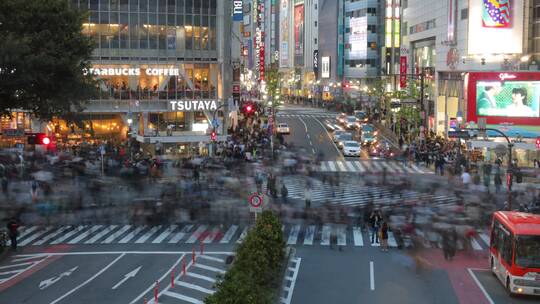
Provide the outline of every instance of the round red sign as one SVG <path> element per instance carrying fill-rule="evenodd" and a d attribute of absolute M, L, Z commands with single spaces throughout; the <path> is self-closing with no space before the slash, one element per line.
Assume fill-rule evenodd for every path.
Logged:
<path fill-rule="evenodd" d="M 260 207 L 262 205 L 263 201 L 263 197 L 257 193 L 253 193 L 248 199 L 249 204 L 253 207 L 256 208 Z"/>

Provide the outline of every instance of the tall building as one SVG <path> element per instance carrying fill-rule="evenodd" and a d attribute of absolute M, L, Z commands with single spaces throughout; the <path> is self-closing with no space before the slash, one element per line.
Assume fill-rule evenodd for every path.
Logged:
<path fill-rule="evenodd" d="M 318 49 L 319 61 L 318 82 L 322 100 L 327 101 L 338 98 L 340 91 L 340 87 L 336 84 L 341 82 L 343 78 L 343 66 L 344 32 L 343 27 L 344 5 L 343 0 L 319 0 L 319 15 L 318 32 L 319 40 Z"/>
<path fill-rule="evenodd" d="M 151 153 L 158 152 L 170 154 L 188 154 L 196 151 L 205 153 L 210 143 L 209 132 L 214 126 L 221 137 L 225 135 L 227 101 L 231 93 L 232 70 L 230 54 L 231 46 L 232 1 L 199 0 L 72 0 L 73 5 L 88 12 L 88 19 L 83 25 L 84 32 L 94 40 L 96 48 L 92 57 L 92 68 L 85 72 L 96 76 L 99 81 L 98 98 L 87 103 L 83 113 L 77 116 L 75 125 L 61 120 L 53 120 L 52 125 L 63 140 L 111 140 L 124 139 L 129 132 L 145 151 Z"/>

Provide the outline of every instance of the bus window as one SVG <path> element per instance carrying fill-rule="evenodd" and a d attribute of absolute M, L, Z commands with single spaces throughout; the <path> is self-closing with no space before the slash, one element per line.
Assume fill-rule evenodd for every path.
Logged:
<path fill-rule="evenodd" d="M 510 267 L 512 264 L 512 240 L 513 238 L 511 234 L 509 235 L 502 233 L 503 237 L 503 244 L 500 249 L 501 257 Z"/>
<path fill-rule="evenodd" d="M 540 236 L 535 236 L 524 235 L 516 237 L 516 248 L 515 263 L 519 266 L 525 268 L 540 268 Z"/>

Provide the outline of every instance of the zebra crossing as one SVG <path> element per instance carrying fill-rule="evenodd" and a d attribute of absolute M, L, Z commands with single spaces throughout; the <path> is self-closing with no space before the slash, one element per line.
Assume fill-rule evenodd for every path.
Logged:
<path fill-rule="evenodd" d="M 298 114 L 278 113 L 277 112 L 277 117 L 280 118 L 322 118 L 320 119 L 335 118 L 337 114 L 321 113 L 314 113 L 304 114 L 306 113 Z"/>
<path fill-rule="evenodd" d="M 247 234 L 250 226 L 231 225 L 227 227 L 223 226 L 193 225 L 171 225 L 147 226 L 95 225 L 72 227 L 45 227 L 33 226 L 21 228 L 20 245 L 24 247 L 45 245 L 68 244 L 75 245 L 104 244 L 187 244 L 192 245 L 201 243 L 208 244 L 236 244 L 241 243 Z M 363 231 L 358 225 L 352 227 L 342 224 L 333 224 L 313 225 L 293 224 L 283 226 L 284 239 L 287 245 L 294 246 L 330 246 L 333 242 L 339 246 L 350 245 L 356 247 L 379 247 L 377 243 L 371 245 L 372 234 Z M 469 247 L 475 250 L 483 250 L 489 247 L 489 238 L 486 233 L 481 232 L 475 237 L 471 238 Z M 421 230 L 417 230 L 416 234 L 427 240 L 423 246 L 427 248 L 438 247 L 437 237 L 428 236 L 431 232 L 426 233 Z M 389 238 L 388 242 L 390 247 L 397 247 L 398 243 L 393 233 L 389 231 Z M 3 275 L 10 275 L 14 270 L 3 271 L 0 267 L 0 283 Z M 21 266 L 34 264 L 28 263 Z"/>
<path fill-rule="evenodd" d="M 314 206 L 325 203 L 327 204 L 345 206 L 351 207 L 364 206 L 370 202 L 382 205 L 391 205 L 399 202 L 405 200 L 430 202 L 431 206 L 441 206 L 455 204 L 458 198 L 441 195 L 435 195 L 408 190 L 396 192 L 384 187 L 355 185 L 348 184 L 339 186 L 335 186 L 325 183 L 318 179 L 309 179 L 310 186 L 311 202 Z M 304 200 L 305 196 L 307 180 L 302 176 L 295 175 L 293 176 L 285 176 L 281 179 L 287 187 L 289 198 L 294 199 Z"/>
<path fill-rule="evenodd" d="M 434 174 L 434 172 L 429 169 L 412 164 L 409 166 L 405 165 L 401 162 L 384 160 L 378 160 L 371 159 L 367 160 L 345 161 L 321 161 L 320 166 L 316 169 L 320 172 L 343 172 L 354 173 L 379 174 L 386 170 L 387 174 Z"/>

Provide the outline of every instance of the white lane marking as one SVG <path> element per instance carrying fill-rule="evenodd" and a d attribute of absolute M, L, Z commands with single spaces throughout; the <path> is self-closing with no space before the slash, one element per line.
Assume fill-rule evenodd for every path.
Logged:
<path fill-rule="evenodd" d="M 43 237 L 39 240 L 33 244 L 34 246 L 38 245 L 42 245 L 46 242 L 57 236 L 72 227 L 68 226 L 65 226 L 63 227 L 62 227 L 56 231 L 50 234 Z"/>
<path fill-rule="evenodd" d="M 247 235 L 249 227 L 245 227 L 241 233 L 241 234 L 237 241 L 238 244 L 242 243 L 245 238 Z"/>
<path fill-rule="evenodd" d="M 132 239 L 138 234 L 145 229 L 146 229 L 146 226 L 140 226 L 142 227 L 138 227 L 129 233 L 123 238 L 118 242 L 118 243 L 122 244 L 127 243 Z"/>
<path fill-rule="evenodd" d="M 370 239 L 371 245 L 373 247 L 379 247 L 380 245 L 380 243 L 375 243 L 371 242 L 371 240 L 377 241 L 376 240 L 376 234 L 374 237 L 374 233 L 371 231 L 371 227 L 370 229 L 369 235 Z M 377 233 L 376 231 L 375 233 Z M 380 238 L 379 241 L 380 242 Z"/>
<path fill-rule="evenodd" d="M 346 246 L 346 227 L 342 225 L 341 225 L 337 227 L 337 245 L 340 246 Z"/>
<path fill-rule="evenodd" d="M 371 290 L 375 290 L 375 286 L 374 269 L 374 262 L 372 261 L 370 261 L 370 288 Z"/>
<path fill-rule="evenodd" d="M 398 247 L 397 243 L 394 236 L 393 232 L 389 231 L 387 232 L 388 234 L 388 246 L 393 247 Z"/>
<path fill-rule="evenodd" d="M 48 227 L 44 230 L 40 231 L 30 236 L 19 243 L 20 246 L 25 246 L 29 244 L 37 238 L 47 234 L 48 233 L 50 233 L 53 229 L 52 227 Z"/>
<path fill-rule="evenodd" d="M 321 239 L 321 245 L 326 246 L 330 245 L 330 236 L 332 228 L 328 225 L 323 225 Z"/>
<path fill-rule="evenodd" d="M 187 271 L 186 274 L 188 276 L 199 279 L 207 281 L 213 283 L 217 282 L 216 281 L 214 278 L 206 276 L 191 272 Z"/>
<path fill-rule="evenodd" d="M 281 303 L 286 304 L 290 304 L 291 302 L 295 285 L 299 271 L 300 266 L 301 262 L 301 257 L 300 259 L 299 257 L 294 259 L 295 263 L 295 268 L 291 269 L 293 272 L 293 276 L 291 277 L 287 277 L 287 279 L 291 282 L 289 287 L 288 288 L 288 293 L 286 298 L 282 298 L 282 299 Z"/>
<path fill-rule="evenodd" d="M 198 263 L 197 263 L 192 266 L 198 268 L 207 270 L 215 272 L 222 274 L 224 274 L 227 272 L 223 270 L 215 267 L 205 265 Z"/>
<path fill-rule="evenodd" d="M 129 279 L 135 277 L 139 271 L 142 267 L 143 266 L 139 266 L 139 267 L 124 275 L 124 278 L 121 280 L 111 288 L 114 289 L 112 290 L 116 289 Z"/>
<path fill-rule="evenodd" d="M 108 244 L 115 240 L 115 239 L 119 237 L 131 228 L 131 225 L 126 225 L 108 237 L 103 241 L 100 243 L 104 244 Z"/>
<path fill-rule="evenodd" d="M 58 275 L 52 277 L 48 279 L 41 281 L 38 286 L 40 290 L 43 290 L 51 286 L 62 279 L 62 278 L 70 276 L 74 271 L 78 269 L 79 266 L 76 266 Z"/>
<path fill-rule="evenodd" d="M 32 264 L 35 262 L 28 262 L 24 263 L 14 264 L 4 266 L 0 266 L 0 269 L 5 269 L 15 267 L 23 266 Z"/>
<path fill-rule="evenodd" d="M 334 142 L 331 135 L 330 134 L 324 126 L 318 119 L 313 119 L 318 122 L 321 127 L 327 135 L 330 141 L 333 145 L 336 150 L 338 155 L 339 155 L 339 158 L 343 159 L 343 156 L 341 154 L 339 149 Z"/>
<path fill-rule="evenodd" d="M 152 242 L 153 244 L 160 243 L 166 238 L 175 230 L 176 230 L 178 226 L 176 225 L 170 225 L 168 228 L 155 238 Z"/>
<path fill-rule="evenodd" d="M 174 292 L 166 291 L 162 293 L 164 294 L 163 295 L 169 296 L 183 301 L 188 302 L 195 304 L 204 304 L 204 302 L 200 300 L 190 297 L 180 294 Z M 132 303 L 129 304 L 133 304 L 133 301 Z M 152 300 L 153 302 L 153 299 Z"/>
<path fill-rule="evenodd" d="M 26 261 L 39 258 L 46 257 L 47 254 L 34 254 L 21 258 L 13 259 L 12 262 L 19 262 Z M 17 255 L 20 256 L 22 255 Z"/>
<path fill-rule="evenodd" d="M 383 170 L 382 166 L 381 166 L 379 161 L 372 161 L 371 164 L 373 169 L 377 172 L 381 172 Z"/>
<path fill-rule="evenodd" d="M 69 244 L 75 244 L 87 237 L 93 233 L 99 230 L 104 226 L 102 225 L 96 225 L 98 226 L 94 226 L 81 234 L 72 240 L 67 243 Z"/>
<path fill-rule="evenodd" d="M 229 243 L 235 234 L 238 229 L 238 226 L 236 225 L 232 225 L 227 231 L 223 237 L 220 241 L 221 244 L 228 243 Z"/>
<path fill-rule="evenodd" d="M 312 225 L 308 226 L 304 239 L 304 245 L 313 245 L 313 243 L 316 227 L 315 225 Z"/>
<path fill-rule="evenodd" d="M 90 255 L 111 255 L 128 254 L 147 255 L 145 254 L 154 255 L 173 255 L 188 254 L 192 254 L 192 250 L 188 251 L 101 251 L 69 252 L 57 252 L 34 254 L 33 253 L 32 258 L 48 257 L 53 256 L 67 256 Z M 211 253 L 214 255 L 231 255 L 235 254 L 234 252 L 226 251 L 212 251 Z M 31 257 L 28 255 L 17 255 L 17 257 L 28 256 L 29 259 Z"/>
<path fill-rule="evenodd" d="M 484 295 L 490 304 L 495 304 L 495 303 L 483 286 L 480 282 L 476 276 L 473 272 L 471 268 L 468 268 L 467 270 L 473 279 Z"/>
<path fill-rule="evenodd" d="M 347 167 L 348 171 L 352 172 L 356 172 L 357 171 L 353 164 L 351 163 L 353 162 L 347 161 L 346 160 L 345 164 Z"/>
<path fill-rule="evenodd" d="M 163 281 L 166 277 L 170 276 L 171 271 L 173 271 L 180 263 L 184 258 L 186 254 L 184 252 L 179 259 L 165 272 L 164 273 L 158 280 L 159 283 Z M 133 300 L 129 303 L 131 304 L 138 303 L 141 298 L 147 294 L 156 286 L 153 282 L 149 287 Z"/>
<path fill-rule="evenodd" d="M 206 225 L 203 225 L 197 228 L 197 229 L 190 237 L 186 242 L 186 243 L 191 244 L 195 243 L 199 238 L 202 234 L 203 233 L 206 231 L 207 227 Z"/>
<path fill-rule="evenodd" d="M 347 170 L 344 165 L 342 161 L 336 161 L 336 162 L 338 166 L 340 171 L 343 172 L 347 172 Z"/>
<path fill-rule="evenodd" d="M 328 165 L 330 169 L 330 171 L 334 172 L 337 171 L 336 165 L 335 165 L 334 161 L 327 161 Z"/>
<path fill-rule="evenodd" d="M 321 161 L 320 167 L 320 171 L 323 172 L 325 172 L 329 171 L 329 167 L 328 169 L 327 165 L 325 161 Z"/>
<path fill-rule="evenodd" d="M 309 137 L 307 125 L 303 119 L 301 118 L 298 119 L 303 123 L 303 126 L 304 124 L 306 135 L 307 133 Z"/>
<path fill-rule="evenodd" d="M 212 294 L 216 291 L 209 289 L 205 288 L 197 285 L 188 283 L 183 281 L 178 281 L 176 284 L 176 285 L 199 291 L 203 293 L 210 294 Z"/>
<path fill-rule="evenodd" d="M 186 234 L 193 228 L 193 225 L 187 225 L 183 227 L 181 231 L 175 234 L 169 241 L 169 243 L 177 243 L 182 239 L 183 239 Z"/>
<path fill-rule="evenodd" d="M 287 243 L 289 245 L 293 245 L 297 243 L 298 236 L 301 228 L 301 225 L 294 225 L 291 229 L 289 233 L 289 235 Z"/>
<path fill-rule="evenodd" d="M 21 233 L 20 234 L 17 238 L 20 239 L 24 238 L 24 237 L 38 228 L 38 226 L 34 226 L 32 227 L 31 227 L 25 230 Z"/>
<path fill-rule="evenodd" d="M 213 242 L 218 236 L 220 232 L 220 228 L 218 227 L 214 227 L 211 232 L 206 236 L 203 242 L 203 243 L 207 244 Z"/>
<path fill-rule="evenodd" d="M 145 242 L 153 235 L 158 231 L 160 230 L 162 226 L 160 225 L 152 228 L 146 233 L 140 237 L 140 238 L 135 241 L 136 244 L 140 244 Z"/>
<path fill-rule="evenodd" d="M 85 242 L 85 244 L 92 244 L 99 240 L 99 239 L 103 237 L 107 234 L 119 227 L 118 225 L 110 225 L 112 226 L 108 226 L 103 230 Z"/>
<path fill-rule="evenodd" d="M 202 254 L 204 255 L 197 255 L 197 258 L 201 258 L 212 261 L 216 262 L 225 263 L 225 260 L 211 256 L 206 255 Z"/>
<path fill-rule="evenodd" d="M 353 234 L 354 242 L 354 246 L 364 246 L 363 237 L 361 229 L 361 227 L 353 227 Z"/>
<path fill-rule="evenodd" d="M 489 236 L 485 233 L 483 232 L 479 234 L 480 238 L 484 241 L 487 246 L 491 245 L 490 244 L 490 241 Z"/>
<path fill-rule="evenodd" d="M 92 281 L 104 272 L 114 265 L 117 261 L 121 259 L 126 254 L 121 254 L 110 263 L 94 275 L 68 292 L 51 303 L 52 304 L 58 303 L 59 302 L 78 290 L 86 285 Z"/>
<path fill-rule="evenodd" d="M 362 173 L 366 171 L 361 162 L 359 161 L 355 161 L 354 163 L 358 168 L 358 172 Z"/>
<path fill-rule="evenodd" d="M 471 237 L 471 244 L 474 250 L 482 250 L 482 248 L 475 238 L 473 237 Z"/>
<path fill-rule="evenodd" d="M 50 244 L 59 244 L 65 240 L 68 239 L 77 233 L 78 233 L 87 228 L 86 226 L 78 226 L 77 228 L 73 227 L 73 230 L 69 232 L 57 239 L 51 242 Z"/>
<path fill-rule="evenodd" d="M 17 273 L 21 272 L 21 270 L 9 270 L 11 271 L 0 272 L 0 275 L 6 275 L 10 274 Z"/>

